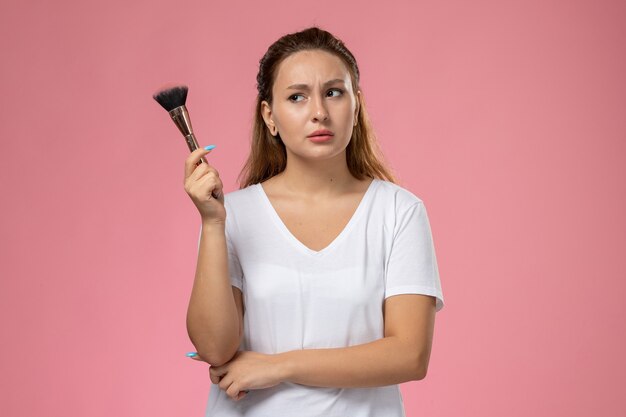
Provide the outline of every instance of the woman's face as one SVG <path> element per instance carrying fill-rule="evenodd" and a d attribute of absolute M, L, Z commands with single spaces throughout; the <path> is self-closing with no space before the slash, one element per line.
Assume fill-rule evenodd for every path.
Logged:
<path fill-rule="evenodd" d="M 350 140 L 359 109 L 358 101 L 354 94 L 349 71 L 341 59 L 328 52 L 319 50 L 299 51 L 289 56 L 279 65 L 272 90 L 273 102 L 271 106 L 265 101 L 262 102 L 262 114 L 266 124 L 275 137 L 278 132 L 288 152 L 306 158 L 329 158 L 344 152 Z M 307 136 L 320 129 L 330 130 L 333 134 L 328 141 L 318 142 Z"/>

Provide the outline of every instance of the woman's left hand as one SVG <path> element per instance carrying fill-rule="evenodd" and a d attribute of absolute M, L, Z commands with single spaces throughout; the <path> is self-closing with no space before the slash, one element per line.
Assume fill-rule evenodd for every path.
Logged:
<path fill-rule="evenodd" d="M 234 400 L 238 400 L 243 397 L 242 392 L 254 389 L 261 389 L 275 386 L 284 381 L 283 374 L 283 370 L 278 355 L 264 354 L 252 351 L 238 351 L 230 361 L 220 366 L 209 366 L 210 378 L 213 383 L 218 385 L 221 389 L 226 391 L 226 394 Z M 204 361 L 197 356 L 191 359 Z"/>

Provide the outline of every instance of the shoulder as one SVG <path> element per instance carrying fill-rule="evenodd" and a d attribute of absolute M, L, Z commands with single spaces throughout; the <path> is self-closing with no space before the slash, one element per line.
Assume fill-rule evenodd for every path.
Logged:
<path fill-rule="evenodd" d="M 399 185 L 388 181 L 387 180 L 377 179 L 376 200 L 381 202 L 386 205 L 386 208 L 398 214 L 403 212 L 418 204 L 423 204 L 422 199 L 410 190 Z"/>
<path fill-rule="evenodd" d="M 240 230 L 243 224 L 244 228 L 250 221 L 246 219 L 254 219 L 256 211 L 259 207 L 257 192 L 257 183 L 244 188 L 235 190 L 224 194 L 224 205 L 226 212 L 226 232 L 227 236 L 233 243 L 237 241 L 241 235 Z"/>
<path fill-rule="evenodd" d="M 234 210 L 235 208 L 240 209 L 245 209 L 248 207 L 252 207 L 256 202 L 255 198 L 256 196 L 258 184 L 253 184 L 244 188 L 235 190 L 227 193 L 224 196 L 224 204 L 227 210 L 229 209 Z"/>

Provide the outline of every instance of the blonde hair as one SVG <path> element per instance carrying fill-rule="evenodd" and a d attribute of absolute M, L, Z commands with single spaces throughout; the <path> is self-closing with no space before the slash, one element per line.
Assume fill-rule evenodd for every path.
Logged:
<path fill-rule="evenodd" d="M 290 55 L 303 50 L 323 50 L 338 56 L 347 66 L 351 76 L 354 96 L 359 100 L 360 108 L 350 141 L 346 149 L 347 167 L 354 177 L 361 180 L 367 177 L 381 179 L 396 183 L 396 179 L 386 164 L 367 113 L 363 94 L 357 95 L 359 88 L 359 70 L 355 58 L 341 41 L 328 32 L 314 26 L 299 32 L 285 35 L 272 44 L 261 59 L 257 76 L 257 95 L 250 153 L 238 177 L 238 181 L 241 189 L 253 184 L 262 182 L 280 173 L 286 168 L 287 158 L 286 148 L 279 134 L 275 137 L 271 134 L 264 121 L 261 111 L 261 104 L 265 99 L 271 106 L 272 100 L 272 89 L 277 71 L 281 62 Z"/>

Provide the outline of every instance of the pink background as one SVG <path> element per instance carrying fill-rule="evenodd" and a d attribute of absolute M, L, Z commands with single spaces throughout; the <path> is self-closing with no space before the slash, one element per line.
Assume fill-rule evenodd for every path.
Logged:
<path fill-rule="evenodd" d="M 270 44 L 282 35 L 316 24 L 340 37 L 356 55 L 362 74 L 362 87 L 382 147 L 403 185 L 425 201 L 433 228 L 446 306 L 437 317 L 429 374 L 425 380 L 401 385 L 408 416 L 624 416 L 626 258 L 626 166 L 626 4 L 621 1 L 436 1 L 368 3 L 327 0 L 297 6 L 294 2 L 93 1 L 3 2 L 0 8 L 1 79 L 2 89 L 0 176 L 2 199 L 0 266 L 1 390 L 0 413 L 5 416 L 202 416 L 209 390 L 208 366 L 183 356 L 193 348 L 186 333 L 185 318 L 195 267 L 200 216 L 183 188 L 183 163 L 189 152 L 172 122 L 150 95 L 166 82 L 184 82 L 190 86 L 188 104 L 199 143 L 218 145 L 210 157 L 230 192 L 247 155 L 258 62 Z"/>

